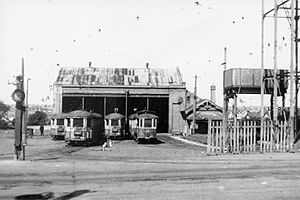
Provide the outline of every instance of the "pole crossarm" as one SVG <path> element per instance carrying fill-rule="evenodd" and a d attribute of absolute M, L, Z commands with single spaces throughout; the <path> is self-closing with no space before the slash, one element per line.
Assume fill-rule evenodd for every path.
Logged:
<path fill-rule="evenodd" d="M 290 1 L 291 0 L 287 0 L 277 5 L 277 9 L 278 9 L 283 5 Z M 274 8 L 270 10 L 263 15 L 263 17 L 265 17 L 269 14 L 274 11 L 275 8 Z"/>

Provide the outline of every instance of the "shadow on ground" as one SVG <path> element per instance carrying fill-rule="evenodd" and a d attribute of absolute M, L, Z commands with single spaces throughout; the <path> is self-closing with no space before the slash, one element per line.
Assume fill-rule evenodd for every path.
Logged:
<path fill-rule="evenodd" d="M 94 191 L 86 190 L 77 190 L 70 193 L 54 198 L 54 193 L 52 192 L 48 192 L 36 194 L 31 194 L 21 195 L 14 198 L 17 200 L 45 200 L 49 199 L 56 200 L 67 200 L 80 196 L 84 194 L 93 192 Z"/>
<path fill-rule="evenodd" d="M 137 143 L 142 144 L 159 144 L 166 143 L 158 139 L 154 139 L 152 140 L 139 140 L 139 142 Z"/>

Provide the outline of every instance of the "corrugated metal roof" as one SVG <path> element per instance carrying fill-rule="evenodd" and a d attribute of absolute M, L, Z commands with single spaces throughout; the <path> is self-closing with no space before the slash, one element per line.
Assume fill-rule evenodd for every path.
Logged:
<path fill-rule="evenodd" d="M 128 86 L 132 85 L 137 86 L 139 85 L 144 86 L 146 85 L 153 86 L 183 85 L 182 77 L 180 72 L 178 68 L 174 69 L 164 69 L 148 68 L 150 69 L 142 68 L 102 68 L 86 67 L 84 68 L 61 68 L 57 77 L 56 84 L 75 85 L 124 85 Z"/>

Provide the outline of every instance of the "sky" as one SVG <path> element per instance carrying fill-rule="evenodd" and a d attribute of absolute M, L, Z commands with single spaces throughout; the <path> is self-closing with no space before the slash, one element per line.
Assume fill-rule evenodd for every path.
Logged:
<path fill-rule="evenodd" d="M 13 84 L 16 75 L 21 74 L 21 61 L 23 56 L 25 63 L 25 80 L 29 79 L 29 93 L 28 98 L 29 104 L 52 103 L 52 93 L 51 86 L 55 80 L 60 67 L 88 67 L 88 63 L 92 62 L 92 67 L 123 67 L 144 68 L 147 62 L 150 68 L 179 68 L 189 90 L 194 91 L 194 75 L 198 76 L 197 93 L 200 98 L 210 98 L 210 87 L 213 83 L 217 89 L 217 103 L 222 106 L 222 79 L 224 56 L 224 47 L 227 46 L 227 68 L 261 68 L 261 0 L 150 0 L 15 0 L 0 0 L 0 101 L 12 104 L 11 94 L 15 88 Z M 288 20 L 279 18 L 278 45 L 278 68 L 289 69 L 290 48 L 289 44 L 290 34 Z M 267 18 L 265 25 L 265 62 L 266 68 L 273 68 L 273 25 L 275 21 L 271 18 Z M 241 95 L 242 101 L 247 105 L 259 105 L 259 95 Z M 265 10 L 273 9 L 273 0 L 265 0 Z"/>

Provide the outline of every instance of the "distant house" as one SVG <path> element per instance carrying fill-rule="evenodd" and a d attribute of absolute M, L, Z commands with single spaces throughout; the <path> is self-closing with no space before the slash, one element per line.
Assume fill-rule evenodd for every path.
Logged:
<path fill-rule="evenodd" d="M 222 108 L 216 104 L 212 101 L 207 99 L 201 99 L 197 101 L 196 106 L 196 110 L 195 119 L 196 123 L 195 127 L 195 133 L 203 134 L 207 134 L 208 130 L 208 120 L 210 119 L 215 120 L 219 120 L 221 121 L 223 117 L 222 112 Z M 191 129 L 193 128 L 193 123 L 192 125 L 193 120 L 193 116 L 194 104 L 190 104 L 183 112 L 182 110 L 182 115 L 185 120 L 188 127 L 187 128 L 188 133 L 191 133 Z"/>
<path fill-rule="evenodd" d="M 192 105 L 194 105 L 194 94 L 191 92 L 187 90 L 186 91 L 186 108 Z M 199 102 L 197 101 L 201 101 L 204 100 L 199 97 L 196 97 L 196 101 Z"/>

